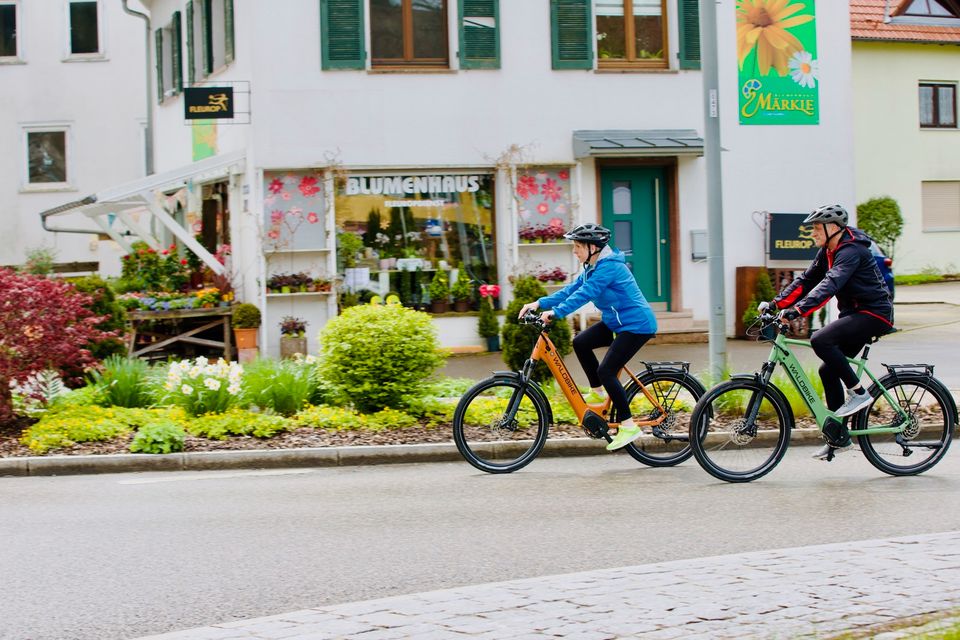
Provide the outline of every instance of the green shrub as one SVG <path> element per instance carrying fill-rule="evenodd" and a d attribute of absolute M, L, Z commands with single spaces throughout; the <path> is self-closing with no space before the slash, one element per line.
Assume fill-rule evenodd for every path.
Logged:
<path fill-rule="evenodd" d="M 388 406 L 399 406 L 404 396 L 414 395 L 422 384 L 445 359 L 439 348 L 435 327 L 428 315 L 395 305 L 381 306 L 364 305 L 350 308 L 326 324 L 320 334 L 321 376 L 339 399 L 350 402 L 361 411 L 375 411 Z"/>
<path fill-rule="evenodd" d="M 282 360 L 258 359 L 244 367 L 243 402 L 287 416 L 295 414 L 318 396 L 319 375 L 314 358 L 306 359 L 288 359 Z"/>
<path fill-rule="evenodd" d="M 322 406 L 311 406 L 298 413 L 292 420 L 296 425 L 301 426 L 333 430 L 347 430 L 368 428 L 369 424 L 364 416 L 352 410 L 340 407 Z"/>
<path fill-rule="evenodd" d="M 129 358 L 116 355 L 111 355 L 103 361 L 103 371 L 94 371 L 91 375 L 94 385 L 99 387 L 103 401 L 107 405 L 132 408 L 149 406 L 152 402 L 148 381 L 150 369 L 149 365 L 146 361 L 136 358 Z"/>
<path fill-rule="evenodd" d="M 899 205 L 896 200 L 888 196 L 871 199 L 857 206 L 857 226 L 873 238 L 888 257 L 893 258 L 896 242 L 902 233 L 904 222 Z"/>
<path fill-rule="evenodd" d="M 105 441 L 130 433 L 133 429 L 123 414 L 107 408 L 89 406 L 64 408 L 62 411 L 50 412 L 23 432 L 20 441 L 34 452 L 42 454 L 50 450 L 68 447 L 80 442 Z"/>
<path fill-rule="evenodd" d="M 493 305 L 492 297 L 486 296 L 481 299 L 479 306 L 478 329 L 478 334 L 482 337 L 494 337 L 498 335 L 500 331 L 500 326 Z"/>
<path fill-rule="evenodd" d="M 127 315 L 125 308 L 117 299 L 114 291 L 103 278 L 96 276 L 82 276 L 68 279 L 74 286 L 77 291 L 90 295 L 92 300 L 88 307 L 96 317 L 104 317 L 103 321 L 94 326 L 105 332 L 116 332 L 120 337 L 124 333 Z M 124 355 L 128 352 L 123 340 L 119 337 L 115 337 L 91 343 L 90 350 L 99 361 L 111 355 Z"/>
<path fill-rule="evenodd" d="M 533 326 L 520 324 L 517 316 L 523 305 L 547 295 L 547 290 L 534 276 L 521 276 L 514 284 L 514 300 L 508 305 L 502 330 L 502 351 L 504 362 L 514 371 L 519 370 L 529 356 L 539 334 Z M 572 331 L 568 322 L 564 320 L 550 322 L 546 332 L 554 343 L 559 354 L 563 357 L 572 351 Z M 545 363 L 539 362 L 534 369 L 533 380 L 542 381 L 552 377 Z"/>
<path fill-rule="evenodd" d="M 437 269 L 432 279 L 428 289 L 431 302 L 449 302 L 450 290 L 447 272 L 441 269 Z"/>
<path fill-rule="evenodd" d="M 768 269 L 762 269 L 758 272 L 754 288 L 754 292 L 749 303 L 743 313 L 742 320 L 744 327 L 748 328 L 756 321 L 759 316 L 757 309 L 758 305 L 764 301 L 771 302 L 776 295 L 776 292 L 770 280 Z"/>
<path fill-rule="evenodd" d="M 471 300 L 473 293 L 473 287 L 469 277 L 461 262 L 458 272 L 458 278 L 451 289 L 451 295 L 455 301 L 465 302 Z"/>
<path fill-rule="evenodd" d="M 182 426 L 171 421 L 158 421 L 147 424 L 139 430 L 134 437 L 129 448 L 132 453 L 165 454 L 182 451 L 184 446 L 185 432 Z"/>
<path fill-rule="evenodd" d="M 268 438 L 289 429 L 292 425 L 290 421 L 280 416 L 254 413 L 234 408 L 223 413 L 205 415 L 188 422 L 186 431 L 195 436 L 219 440 L 225 440 L 230 436 L 251 436 L 259 438 Z"/>
<path fill-rule="evenodd" d="M 261 314 L 258 308 L 252 303 L 241 303 L 234 306 L 232 310 L 232 318 L 231 323 L 234 328 L 258 328 L 261 323 Z"/>

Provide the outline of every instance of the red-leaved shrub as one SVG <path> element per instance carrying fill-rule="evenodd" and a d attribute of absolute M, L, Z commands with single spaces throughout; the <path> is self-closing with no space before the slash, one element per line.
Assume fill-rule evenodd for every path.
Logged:
<path fill-rule="evenodd" d="M 97 329 L 95 325 L 103 320 L 89 311 L 90 296 L 77 292 L 71 284 L 57 280 L 16 273 L 8 269 L 0 269 L 0 424 L 13 418 L 11 403 L 11 383 L 24 381 L 33 374 L 46 369 L 61 371 L 66 367 L 81 369 L 96 363 L 88 347 L 91 342 L 109 338 L 113 334 Z"/>

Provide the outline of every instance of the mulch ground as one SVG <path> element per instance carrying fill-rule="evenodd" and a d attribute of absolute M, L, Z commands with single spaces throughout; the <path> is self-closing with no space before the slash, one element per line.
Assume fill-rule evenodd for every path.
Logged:
<path fill-rule="evenodd" d="M 184 445 L 184 452 L 236 450 L 259 450 L 349 446 L 438 443 L 453 443 L 450 424 L 432 427 L 416 426 L 407 428 L 375 431 L 371 430 L 349 430 L 339 431 L 310 428 L 300 428 L 263 439 L 249 436 L 231 437 L 225 440 L 216 440 L 187 436 Z M 133 434 L 106 442 L 94 442 L 80 443 L 68 448 L 48 451 L 45 455 L 103 455 L 128 453 Z M 19 423 L 0 427 L 0 458 L 38 455 L 18 442 L 23 430 L 29 426 L 29 420 Z M 553 425 L 550 430 L 550 438 L 568 438 L 585 436 L 579 426 L 569 425 Z"/>

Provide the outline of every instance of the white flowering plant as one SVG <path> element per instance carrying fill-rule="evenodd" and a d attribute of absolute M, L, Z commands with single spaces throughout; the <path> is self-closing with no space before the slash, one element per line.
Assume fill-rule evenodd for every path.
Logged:
<path fill-rule="evenodd" d="M 188 360 L 171 363 L 168 368 L 164 388 L 171 403 L 182 408 L 191 415 L 197 416 L 209 413 L 223 413 L 240 399 L 243 370 L 240 364 L 220 359 L 214 363 L 201 356 L 192 361 Z"/>

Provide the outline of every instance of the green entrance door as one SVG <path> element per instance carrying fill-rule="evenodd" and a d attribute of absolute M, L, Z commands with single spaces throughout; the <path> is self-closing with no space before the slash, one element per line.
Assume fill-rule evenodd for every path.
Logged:
<path fill-rule="evenodd" d="M 647 300 L 655 304 L 654 308 L 665 310 L 669 308 L 670 298 L 670 256 L 667 193 L 664 168 L 658 167 L 608 167 L 601 169 L 601 194 L 602 224 L 613 231 L 613 244 L 626 254 L 626 261 Z"/>

